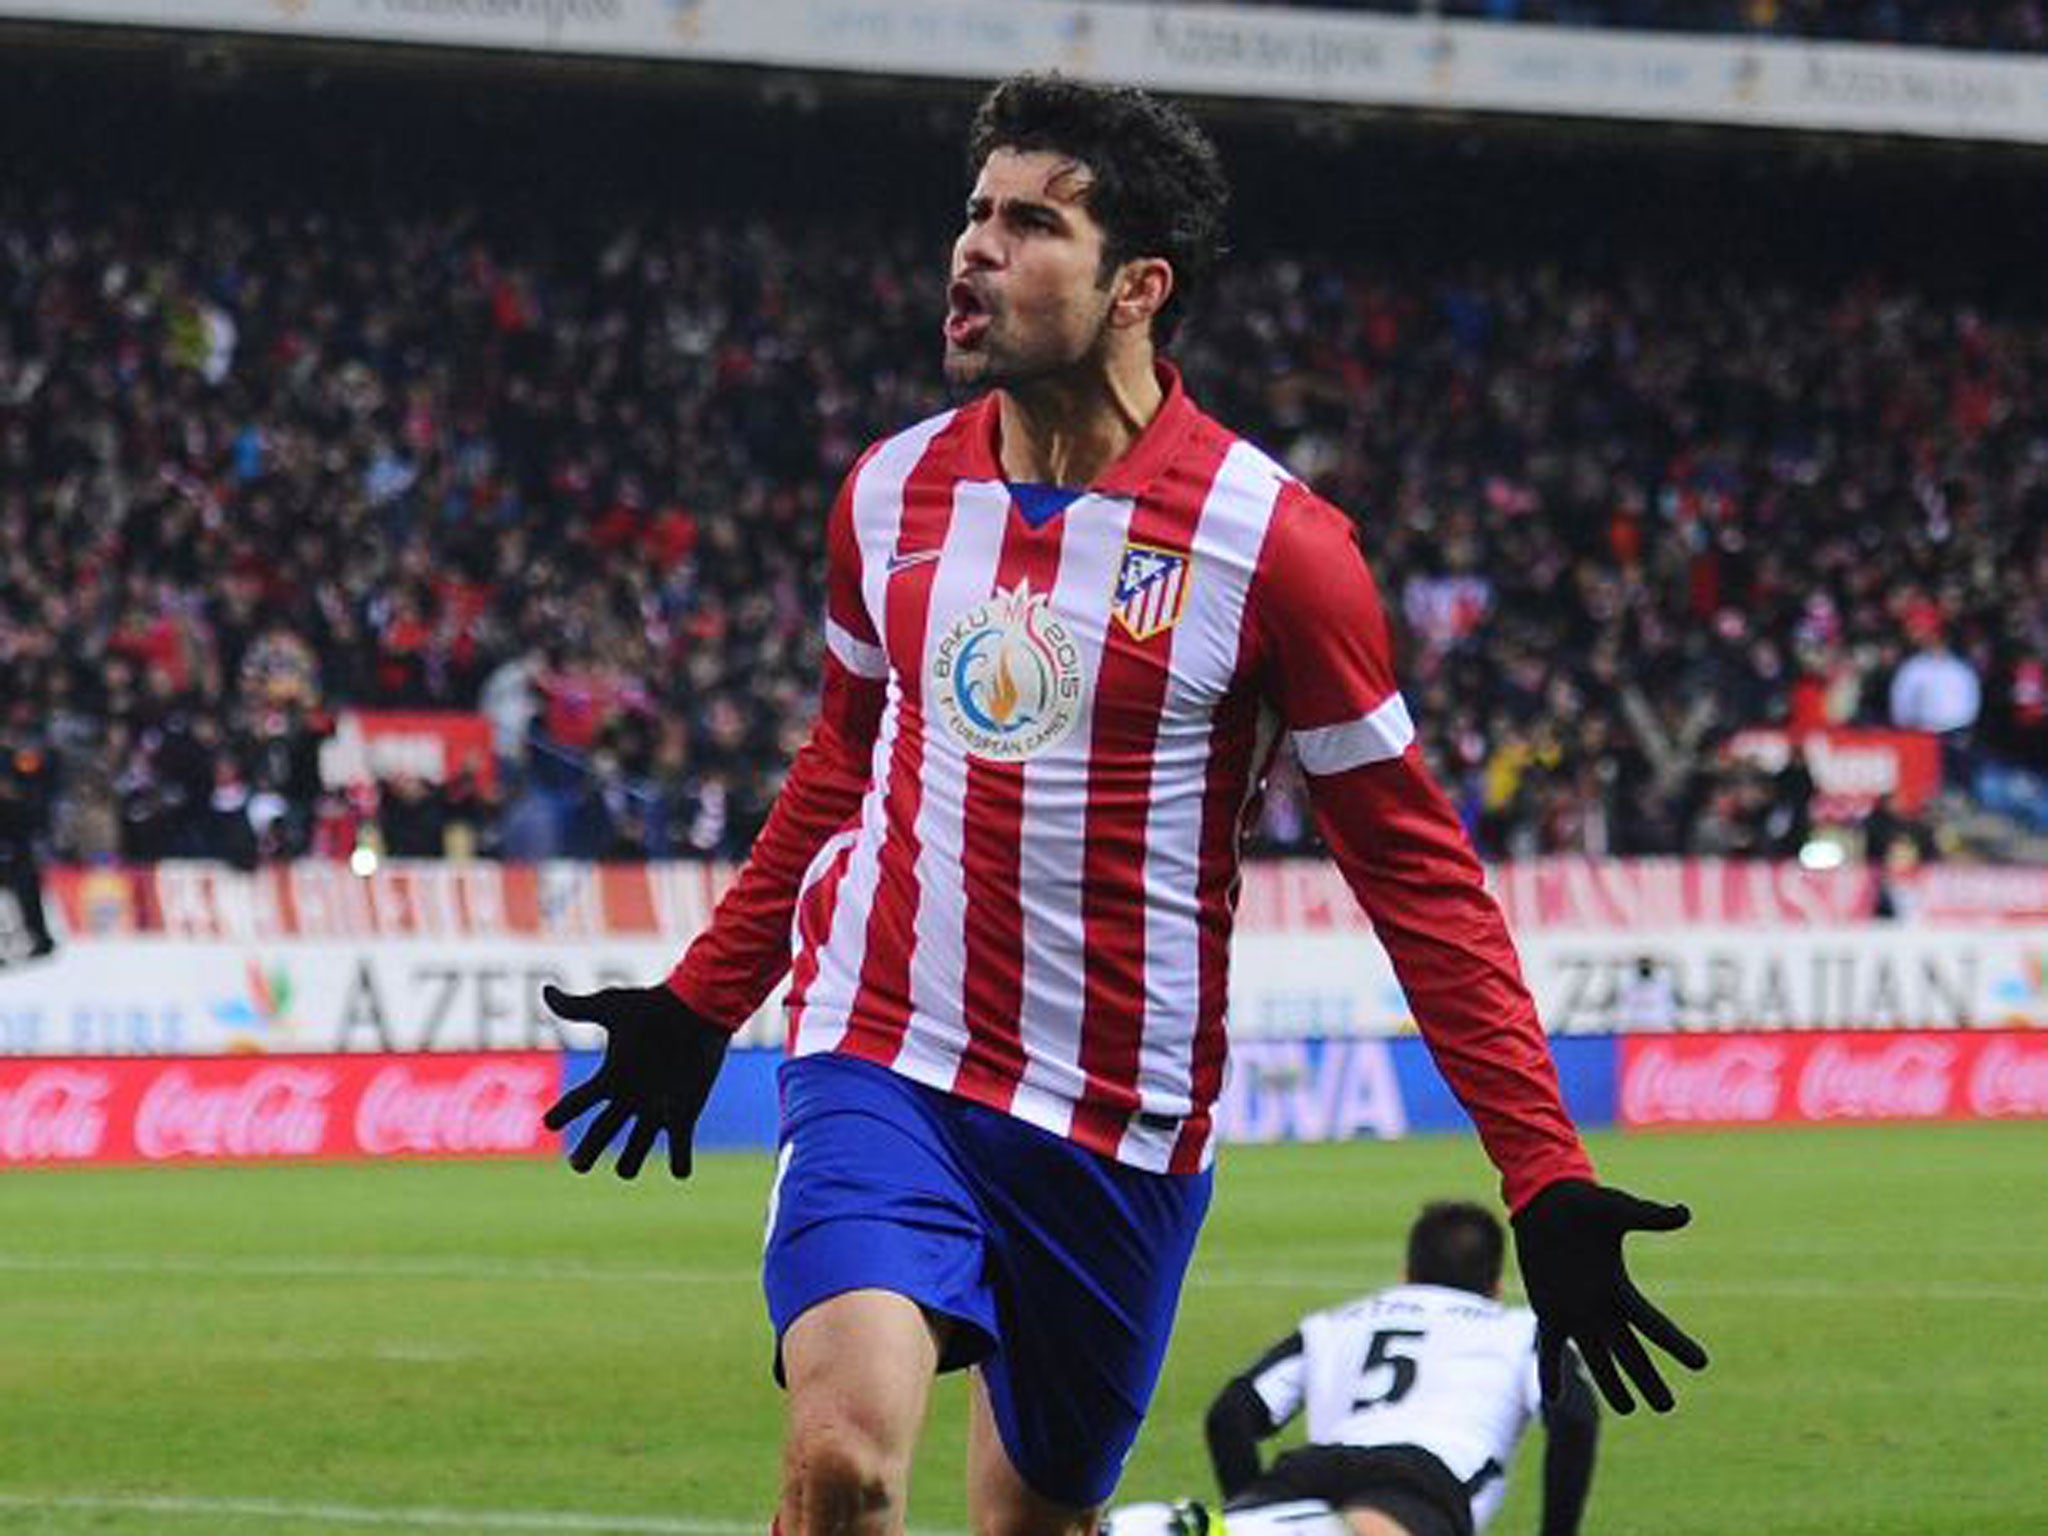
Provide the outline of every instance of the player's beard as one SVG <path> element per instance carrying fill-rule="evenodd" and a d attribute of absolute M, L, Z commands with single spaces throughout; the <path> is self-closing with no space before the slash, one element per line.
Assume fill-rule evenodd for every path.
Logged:
<path fill-rule="evenodd" d="M 1110 307 L 1105 300 L 1091 330 L 1079 340 L 1025 345 L 1006 342 L 1001 333 L 1006 311 L 998 302 L 989 306 L 990 322 L 980 346 L 961 350 L 948 343 L 944 359 L 944 375 L 956 397 L 998 389 L 1017 395 L 1048 387 L 1059 388 L 1102 373 L 1110 335 Z"/>

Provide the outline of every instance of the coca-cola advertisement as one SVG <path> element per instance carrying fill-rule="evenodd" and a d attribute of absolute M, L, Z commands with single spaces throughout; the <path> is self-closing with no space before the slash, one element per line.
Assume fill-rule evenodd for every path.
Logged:
<path fill-rule="evenodd" d="M 1957 1030 L 1632 1036 L 1621 1040 L 1620 1121 L 1631 1127 L 2048 1117 L 2048 1036 L 2030 1032 Z"/>
<path fill-rule="evenodd" d="M 97 1063 L 48 1062 L 0 1062 L 0 1164 L 99 1161 L 107 1138 L 112 1076 Z"/>
<path fill-rule="evenodd" d="M 553 1153 L 556 1143 L 539 1118 L 560 1088 L 561 1056 L 548 1052 L 502 1053 L 121 1059 L 0 1060 L 0 1166 L 395 1157 L 537 1156 Z"/>

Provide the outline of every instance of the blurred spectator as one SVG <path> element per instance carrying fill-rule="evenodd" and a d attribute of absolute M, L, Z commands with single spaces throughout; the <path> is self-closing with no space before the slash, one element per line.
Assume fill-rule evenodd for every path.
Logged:
<path fill-rule="evenodd" d="M 1889 794 L 1880 794 L 1861 827 L 1865 864 L 1878 882 L 1874 915 L 1881 918 L 1899 917 L 1906 914 L 1906 896 L 1912 873 L 1934 855 L 1934 841 L 1929 828 L 1919 820 L 1899 814 Z"/>
<path fill-rule="evenodd" d="M 441 787 L 439 799 L 442 828 L 440 856 L 455 861 L 465 861 L 494 854 L 501 808 L 496 795 L 486 791 L 473 771 L 465 767 L 447 784 Z"/>
<path fill-rule="evenodd" d="M 1812 807 L 1816 786 L 1802 747 L 1795 741 L 1783 766 L 1770 779 L 1770 802 L 1764 818 L 1765 850 L 1774 858 L 1797 859 L 1807 844 L 1813 828 Z"/>
<path fill-rule="evenodd" d="M 18 958 L 34 959 L 50 954 L 57 946 L 48 925 L 42 896 L 39 845 L 46 808 L 48 768 L 40 752 L 28 747 L 16 747 L 0 742 L 0 888 L 10 895 L 17 912 L 21 938 L 25 941 Z M 0 965 L 7 963 L 7 952 L 0 948 Z"/>
<path fill-rule="evenodd" d="M 1617 1003 L 1617 1026 L 1624 1031 L 1666 1032 L 1675 1027 L 1679 1017 L 1679 999 L 1670 966 L 1652 956 L 1645 955 L 1638 958 L 1630 975 L 1623 984 Z"/>
<path fill-rule="evenodd" d="M 320 697 L 317 659 L 310 645 L 289 626 L 281 621 L 272 623 L 242 653 L 236 677 L 243 702 L 278 709 L 309 709 L 318 705 Z"/>
<path fill-rule="evenodd" d="M 377 822 L 382 853 L 389 858 L 438 859 L 443 855 L 445 823 L 438 787 L 410 774 L 401 774 L 378 785 Z"/>
<path fill-rule="evenodd" d="M 478 707 L 490 723 L 494 753 L 502 771 L 515 770 L 524 760 L 527 735 L 541 709 L 537 684 L 541 668 L 540 653 L 527 650 L 506 658 L 490 671 L 479 694 Z"/>
<path fill-rule="evenodd" d="M 1981 687 L 1976 673 L 1967 661 L 1954 653 L 1937 630 L 1926 634 L 1919 648 L 1898 668 L 1889 690 L 1891 723 L 1897 728 L 1946 735 L 1967 731 L 1977 722 L 1981 701 Z"/>
<path fill-rule="evenodd" d="M 1970 734 L 1980 714 L 1982 695 L 1980 680 L 1972 665 L 1948 647 L 1937 617 L 1917 620 L 1919 647 L 1900 665 L 1889 686 L 1890 723 L 1901 729 L 1929 732 L 1940 739 L 1944 786 L 1963 792 L 1969 789 L 1974 768 Z"/>

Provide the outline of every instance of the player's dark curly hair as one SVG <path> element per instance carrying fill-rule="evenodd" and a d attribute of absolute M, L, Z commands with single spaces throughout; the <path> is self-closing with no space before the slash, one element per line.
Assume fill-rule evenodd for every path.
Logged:
<path fill-rule="evenodd" d="M 1084 163 L 1094 179 L 1085 204 L 1105 233 L 1103 282 L 1123 261 L 1156 256 L 1171 264 L 1175 280 L 1172 293 L 1152 323 L 1155 341 L 1168 343 L 1222 253 L 1223 218 L 1230 191 L 1217 149 L 1202 129 L 1180 107 L 1134 88 L 1102 85 L 1053 74 L 1028 73 L 1002 81 L 983 99 L 972 121 L 966 149 L 970 182 L 995 149 L 1054 153 Z"/>
<path fill-rule="evenodd" d="M 1487 1209 L 1472 1202 L 1433 1202 L 1427 1205 L 1410 1229 L 1406 1272 L 1411 1283 L 1447 1286 L 1488 1296 L 1496 1293 L 1504 1263 L 1505 1235 L 1500 1221 Z"/>

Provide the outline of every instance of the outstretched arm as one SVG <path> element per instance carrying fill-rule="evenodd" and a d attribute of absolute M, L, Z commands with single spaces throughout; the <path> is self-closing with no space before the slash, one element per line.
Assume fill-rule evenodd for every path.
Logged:
<path fill-rule="evenodd" d="M 1562 1100 L 1553 1059 L 1508 933 L 1457 818 L 1426 767 L 1398 692 L 1382 707 L 1388 733 L 1371 748 L 1388 755 L 1359 761 L 1303 755 L 1317 825 L 1386 950 L 1435 1064 L 1473 1120 L 1489 1157 L 1501 1174 L 1504 1200 L 1513 1211 L 1558 1179 L 1593 1177 L 1593 1169 Z"/>
<path fill-rule="evenodd" d="M 1592 1167 L 1562 1102 L 1553 1062 L 1507 930 L 1460 823 L 1424 763 L 1414 724 L 1395 680 L 1385 613 L 1348 519 L 1298 486 L 1289 488 L 1276 510 L 1262 554 L 1250 623 L 1269 691 L 1306 776 L 1318 827 L 1344 877 L 1385 946 L 1434 1060 L 1475 1123 L 1513 1210 L 1556 1179 L 1592 1177 Z"/>
<path fill-rule="evenodd" d="M 1595 1380 L 1617 1412 L 1632 1411 L 1623 1371 L 1659 1412 L 1673 1402 L 1636 1335 L 1638 1331 L 1695 1370 L 1705 1364 L 1705 1352 L 1635 1291 L 1622 1262 L 1621 1238 L 1629 1230 L 1673 1230 L 1690 1219 L 1683 1207 L 1661 1207 L 1600 1186 L 1564 1105 L 1549 1048 L 1505 925 L 1459 822 L 1425 764 L 1411 718 L 1395 681 L 1385 614 L 1347 518 L 1299 488 L 1276 512 L 1261 558 L 1253 633 L 1273 696 L 1309 781 L 1317 822 L 1343 874 L 1385 946 L 1433 1059 L 1472 1119 L 1503 1181 L 1532 1307 L 1538 1315 L 1545 1390 L 1557 1389 L 1557 1354 L 1567 1339 L 1579 1344 Z"/>

